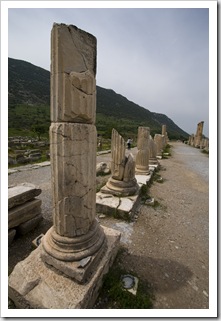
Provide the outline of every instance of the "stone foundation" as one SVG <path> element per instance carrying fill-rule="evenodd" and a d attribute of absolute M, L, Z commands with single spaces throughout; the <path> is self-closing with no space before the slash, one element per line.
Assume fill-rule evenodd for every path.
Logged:
<path fill-rule="evenodd" d="M 32 252 L 30 256 L 16 265 L 16 266 L 9 278 L 9 296 L 14 302 L 17 307 L 23 309 L 31 308 L 36 309 L 79 309 L 92 308 L 98 296 L 98 292 L 103 282 L 103 276 L 107 273 L 117 254 L 120 237 L 120 232 L 109 228 L 102 227 L 107 240 L 107 247 L 105 253 L 98 263 L 96 269 L 93 269 L 93 274 L 88 282 L 82 285 L 78 283 L 73 279 L 65 275 L 61 272 L 42 261 L 41 257 L 42 245 Z"/>

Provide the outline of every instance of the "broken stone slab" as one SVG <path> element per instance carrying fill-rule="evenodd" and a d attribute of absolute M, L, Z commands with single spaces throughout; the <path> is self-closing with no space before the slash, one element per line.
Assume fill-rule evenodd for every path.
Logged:
<path fill-rule="evenodd" d="M 9 296 L 11 300 L 13 300 L 17 308 L 50 309 L 79 309 L 92 308 L 97 298 L 103 282 L 103 276 L 107 273 L 115 258 L 118 250 L 119 245 L 120 233 L 117 231 L 106 227 L 102 227 L 107 238 L 107 249 L 99 264 L 91 278 L 87 283 L 83 285 L 76 282 L 71 278 L 66 276 L 55 269 L 44 263 L 41 259 L 41 245 L 35 250 L 25 260 L 18 263 L 9 277 Z"/>
<path fill-rule="evenodd" d="M 136 207 L 138 202 L 139 196 L 138 194 L 133 196 L 123 197 L 119 197 L 108 194 L 103 194 L 105 193 L 98 192 L 96 195 L 96 211 L 103 214 L 110 215 L 116 217 L 120 217 L 124 219 L 126 219 L 131 218 Z"/>
<path fill-rule="evenodd" d="M 120 204 L 117 209 L 117 213 L 119 217 L 127 218 L 131 218 L 133 216 L 132 211 L 135 211 L 136 206 L 138 202 L 139 196 L 138 198 L 138 194 L 134 200 L 132 200 L 130 199 L 125 197 L 120 199 Z"/>
<path fill-rule="evenodd" d="M 17 206 L 9 210 L 8 215 L 8 227 L 9 229 L 20 225 L 21 224 L 33 218 L 41 213 L 41 205 L 42 201 L 39 199 L 34 199 L 30 201 L 29 201 L 22 205 Z"/>
<path fill-rule="evenodd" d="M 13 241 L 14 238 L 16 234 L 16 230 L 14 229 L 9 229 L 8 232 L 8 245 L 10 245 Z"/>
<path fill-rule="evenodd" d="M 34 185 L 29 183 L 24 183 L 9 188 L 8 191 L 8 208 L 10 209 L 18 205 L 20 205 L 34 198 L 40 194 L 41 194 L 42 190 Z"/>
<path fill-rule="evenodd" d="M 151 179 L 152 173 L 151 171 L 149 175 L 137 175 L 135 176 L 138 184 L 139 184 L 140 187 L 143 185 L 149 184 L 148 183 Z"/>
<path fill-rule="evenodd" d="M 109 194 L 107 195 L 100 192 L 99 191 L 96 195 L 96 212 L 101 213 L 108 215 L 115 215 L 115 211 L 117 207 L 118 207 L 120 203 L 120 199 L 119 198 Z"/>
<path fill-rule="evenodd" d="M 17 230 L 18 234 L 23 235 L 27 234 L 29 232 L 38 226 L 38 225 L 41 221 L 43 219 L 42 214 L 40 214 L 31 219 L 21 224 L 17 227 Z"/>

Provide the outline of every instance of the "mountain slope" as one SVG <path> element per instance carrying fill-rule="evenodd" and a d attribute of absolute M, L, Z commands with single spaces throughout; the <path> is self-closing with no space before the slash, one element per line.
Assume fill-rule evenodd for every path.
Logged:
<path fill-rule="evenodd" d="M 49 127 L 50 123 L 49 117 L 50 91 L 50 72 L 25 61 L 9 58 L 8 61 L 8 83 L 9 115 L 9 128 L 30 129 L 36 122 Z M 109 138 L 113 127 L 117 129 L 122 135 L 126 135 L 137 136 L 137 126 L 145 126 L 150 127 L 152 136 L 156 133 L 161 133 L 162 124 L 166 125 L 169 138 L 187 138 L 189 135 L 180 128 L 170 119 L 165 115 L 152 112 L 130 101 L 126 98 L 110 89 L 107 89 L 97 86 L 97 120 L 96 124 L 98 132 Z"/>

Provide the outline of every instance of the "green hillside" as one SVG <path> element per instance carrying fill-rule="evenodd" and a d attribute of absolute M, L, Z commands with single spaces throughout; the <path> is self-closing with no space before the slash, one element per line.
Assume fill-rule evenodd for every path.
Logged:
<path fill-rule="evenodd" d="M 8 98 L 9 102 L 8 111 L 8 118 L 9 136 L 18 135 L 31 135 L 38 126 L 47 136 L 50 123 L 50 72 L 25 61 L 9 58 L 8 61 Z M 111 138 L 111 133 L 113 126 L 122 135 L 126 137 L 130 136 L 136 140 L 138 126 L 145 126 L 150 127 L 152 136 L 156 133 L 161 133 L 162 124 L 166 124 L 168 135 L 170 139 L 187 138 L 189 135 L 180 128 L 170 119 L 165 115 L 152 112 L 130 101 L 126 98 L 110 89 L 107 89 L 97 86 L 97 109 L 96 124 L 98 133 L 107 138 Z"/>

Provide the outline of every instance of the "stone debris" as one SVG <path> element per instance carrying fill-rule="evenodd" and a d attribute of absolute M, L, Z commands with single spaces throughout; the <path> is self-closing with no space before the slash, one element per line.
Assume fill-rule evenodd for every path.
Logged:
<path fill-rule="evenodd" d="M 32 184 L 28 183 L 24 183 L 16 186 L 9 187 L 8 192 L 8 207 L 9 209 L 15 207 L 15 206 L 23 204 L 28 201 L 32 199 L 41 194 L 41 189 Z"/>
<path fill-rule="evenodd" d="M 42 220 L 41 207 L 42 200 L 34 198 L 41 194 L 41 189 L 32 184 L 28 183 L 24 183 L 22 184 L 9 187 L 8 192 L 8 228 L 9 230 L 8 235 L 9 245 L 11 244 L 16 234 L 23 235 L 29 232 L 35 228 L 39 223 Z"/>

